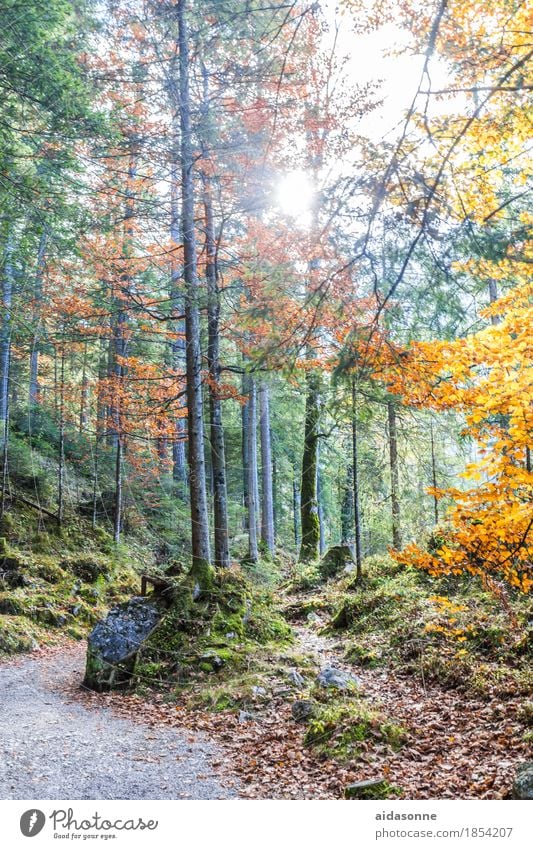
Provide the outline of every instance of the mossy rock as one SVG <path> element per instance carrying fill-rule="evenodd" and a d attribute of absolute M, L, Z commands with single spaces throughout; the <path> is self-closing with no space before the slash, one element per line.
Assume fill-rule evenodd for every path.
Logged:
<path fill-rule="evenodd" d="M 351 549 L 346 545 L 338 545 L 330 548 L 325 554 L 321 560 L 319 566 L 319 573 L 324 580 L 334 577 L 345 571 L 347 567 L 354 566 L 354 559 Z"/>
<path fill-rule="evenodd" d="M 41 636 L 40 630 L 26 619 L 17 617 L 12 617 L 5 615 L 0 615 L 0 654 L 9 655 L 21 652 L 28 652 L 38 647 Z"/>
<path fill-rule="evenodd" d="M 108 578 L 112 570 L 112 566 L 108 559 L 101 556 L 89 554 L 80 554 L 63 558 L 60 563 L 60 567 L 70 573 L 78 577 L 86 583 L 93 583 L 100 577 Z"/>
<path fill-rule="evenodd" d="M 323 704 L 310 720 L 304 740 L 305 744 L 314 748 L 323 755 L 341 760 L 347 760 L 358 755 L 360 743 L 369 738 L 385 743 L 395 750 L 404 742 L 406 734 L 403 728 L 387 720 L 380 714 L 372 710 L 358 700 L 353 700 Z"/>

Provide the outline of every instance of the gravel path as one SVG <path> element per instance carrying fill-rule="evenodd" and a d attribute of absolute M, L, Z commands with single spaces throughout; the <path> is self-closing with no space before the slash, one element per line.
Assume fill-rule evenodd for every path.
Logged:
<path fill-rule="evenodd" d="M 68 698 L 68 690 L 82 678 L 85 655 L 83 647 L 78 647 L 54 655 L 20 660 L 0 665 L 0 799 L 222 799 L 235 797 L 236 793 L 227 783 L 221 784 L 210 763 L 221 751 L 204 737 L 165 727 L 155 728 L 115 717 L 108 709 L 89 710 Z"/>

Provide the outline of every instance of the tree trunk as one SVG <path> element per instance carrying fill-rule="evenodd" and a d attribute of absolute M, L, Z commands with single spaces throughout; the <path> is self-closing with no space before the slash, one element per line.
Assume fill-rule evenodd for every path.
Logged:
<path fill-rule="evenodd" d="M 301 542 L 299 556 L 299 560 L 303 562 L 317 560 L 319 555 L 320 533 L 317 492 L 318 434 L 318 426 L 320 414 L 319 389 L 319 380 L 316 374 L 309 372 L 306 376 L 306 401 L 304 443 L 302 463 L 301 496 Z"/>
<path fill-rule="evenodd" d="M 497 284 L 495 280 L 489 278 L 488 288 L 489 286 L 489 303 L 491 304 L 495 302 L 498 298 L 498 293 Z M 492 314 L 491 319 L 491 324 L 496 326 L 499 322 L 498 316 Z"/>
<path fill-rule="evenodd" d="M 7 426 L 9 407 L 9 379 L 11 352 L 12 310 L 13 286 L 13 267 L 12 262 L 13 244 L 11 234 L 7 238 L 4 255 L 4 263 L 2 277 L 2 308 L 0 318 L 1 323 L 0 330 L 0 443 L 2 447 L 7 436 Z"/>
<path fill-rule="evenodd" d="M 430 425 L 431 457 L 432 471 L 432 486 L 434 490 L 437 488 L 437 478 L 436 461 L 434 437 L 433 423 L 431 420 Z M 435 493 L 433 493 L 434 519 L 434 524 L 437 525 L 439 521 L 438 499 Z"/>
<path fill-rule="evenodd" d="M 241 437 L 242 476 L 243 492 L 243 531 L 248 532 L 248 513 L 249 509 L 248 498 L 248 426 L 249 402 L 247 399 L 241 408 Z M 249 391 L 248 383 L 249 379 L 247 375 L 243 375 L 242 380 L 242 394 L 245 398 Z"/>
<path fill-rule="evenodd" d="M 325 529 L 325 521 L 323 499 L 322 479 L 320 465 L 320 441 L 317 448 L 317 500 L 318 508 L 319 530 L 319 551 L 321 558 L 326 550 Z"/>
<path fill-rule="evenodd" d="M 294 470 L 293 475 L 293 527 L 295 550 L 298 551 L 300 546 L 301 540 L 299 525 L 299 519 L 301 512 L 301 503 L 300 492 L 296 475 L 296 470 Z"/>
<path fill-rule="evenodd" d="M 393 546 L 396 549 L 401 548 L 400 515 L 399 488 L 399 475 L 397 445 L 397 433 L 396 410 L 395 405 L 393 401 L 388 401 L 387 405 L 388 423 L 389 452 L 391 487 L 392 538 Z"/>
<path fill-rule="evenodd" d="M 351 462 L 347 464 L 346 471 L 346 476 L 343 489 L 341 511 L 341 544 L 351 546 L 353 541 L 353 475 Z"/>
<path fill-rule="evenodd" d="M 353 496 L 354 520 L 354 535 L 356 570 L 356 581 L 362 580 L 362 558 L 361 535 L 361 518 L 360 503 L 359 480 L 359 472 L 358 449 L 359 451 L 357 420 L 357 391 L 355 379 L 352 379 L 352 456 Z"/>
<path fill-rule="evenodd" d="M 208 588 L 212 579 L 210 560 L 208 513 L 207 505 L 203 426 L 202 367 L 200 340 L 200 321 L 198 303 L 198 287 L 196 245 L 194 212 L 193 157 L 190 115 L 188 37 L 185 12 L 186 0 L 179 0 L 177 7 L 179 59 L 179 97 L 181 137 L 182 209 L 182 233 L 184 256 L 186 351 L 186 379 L 188 410 L 188 455 L 191 520 L 192 558 L 193 571 L 202 589 Z"/>
<path fill-rule="evenodd" d="M 180 244 L 180 222 L 178 168 L 176 162 L 179 158 L 179 133 L 176 116 L 173 121 L 174 137 L 174 157 L 176 161 L 172 164 L 171 173 L 171 201 L 170 234 L 174 249 L 171 258 L 171 273 L 170 290 L 171 306 L 175 315 L 180 315 L 183 311 L 183 300 L 180 294 L 180 275 L 181 271 L 175 254 Z M 187 484 L 186 455 L 185 447 L 187 435 L 185 417 L 177 417 L 174 424 L 175 432 L 172 449 L 173 469 L 173 479 L 177 485 L 178 495 L 182 498 L 186 498 Z M 172 332 L 178 336 L 171 341 L 171 360 L 172 368 L 179 372 L 185 372 L 186 364 L 185 326 L 182 319 L 176 319 L 171 326 Z M 182 406 L 187 406 L 185 401 Z"/>
<path fill-rule="evenodd" d="M 223 568 L 229 567 L 229 549 L 225 447 L 222 413 L 222 406 L 219 393 L 220 377 L 220 303 L 217 278 L 216 261 L 216 245 L 212 204 L 209 178 L 204 175 L 204 201 L 206 236 L 206 275 L 208 294 L 208 348 L 207 357 L 210 380 L 209 389 L 211 457 L 213 487 L 215 564 Z"/>
<path fill-rule="evenodd" d="M 248 455 L 247 459 L 248 479 L 248 524 L 249 546 L 249 559 L 253 564 L 259 560 L 258 544 L 258 529 L 257 524 L 258 502 L 257 446 L 256 429 L 256 387 L 254 378 L 249 378 L 249 395 L 247 421 L 247 443 Z"/>
<path fill-rule="evenodd" d="M 59 436 L 58 459 L 58 499 L 57 522 L 58 527 L 62 528 L 64 513 L 64 447 L 65 425 L 64 407 L 65 397 L 65 355 L 64 348 L 62 347 L 60 360 L 59 393 Z"/>
<path fill-rule="evenodd" d="M 37 405 L 39 400 L 38 395 L 39 390 L 38 383 L 39 357 L 40 352 L 41 316 L 43 292 L 43 277 L 45 261 L 45 255 L 47 243 L 47 231 L 43 230 L 39 241 L 36 270 L 34 282 L 33 303 L 33 314 L 34 332 L 30 358 L 29 397 L 29 403 L 30 407 Z"/>
<path fill-rule="evenodd" d="M 269 397 L 269 389 L 265 383 L 261 383 L 259 390 L 260 410 L 261 471 L 262 487 L 261 532 L 261 539 L 265 549 L 274 555 L 275 547 L 274 520 L 273 483 L 272 452 L 271 443 Z"/>

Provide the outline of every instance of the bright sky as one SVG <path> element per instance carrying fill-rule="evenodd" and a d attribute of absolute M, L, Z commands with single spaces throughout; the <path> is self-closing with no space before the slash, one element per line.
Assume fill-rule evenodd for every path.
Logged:
<path fill-rule="evenodd" d="M 394 49 L 408 45 L 408 35 L 392 23 L 387 23 L 377 31 L 362 35 L 355 35 L 351 28 L 349 15 L 338 16 L 336 0 L 322 0 L 321 5 L 330 23 L 330 31 L 324 34 L 324 49 L 331 49 L 335 32 L 335 23 L 339 27 L 336 43 L 336 49 L 340 56 L 346 56 L 348 60 L 345 71 L 347 79 L 355 84 L 363 85 L 370 82 L 381 81 L 381 86 L 377 97 L 384 102 L 372 112 L 362 118 L 357 118 L 357 131 L 375 142 L 388 135 L 391 140 L 396 135 L 419 84 L 424 60 L 424 56 L 405 53 L 399 56 L 389 55 Z M 313 194 L 312 184 L 303 170 L 295 170 L 280 178 L 276 193 L 276 201 L 284 214 L 293 218 L 304 228 L 308 225 Z M 431 80 L 433 89 L 446 87 L 447 74 L 443 63 L 434 57 L 431 62 Z"/>

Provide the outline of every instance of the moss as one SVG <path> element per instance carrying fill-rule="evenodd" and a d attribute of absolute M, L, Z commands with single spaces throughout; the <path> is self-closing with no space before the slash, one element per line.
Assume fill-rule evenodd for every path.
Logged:
<path fill-rule="evenodd" d="M 314 748 L 323 755 L 340 760 L 347 760 L 357 756 L 362 741 L 370 738 L 386 744 L 395 749 L 399 748 L 405 740 L 405 731 L 399 726 L 383 718 L 383 716 L 364 705 L 357 698 L 322 705 L 310 720 L 304 740 L 305 744 Z"/>
<path fill-rule="evenodd" d="M 355 642 L 349 645 L 345 654 L 345 659 L 362 667 L 373 668 L 378 666 L 383 663 L 383 658 L 379 650 L 371 648 L 366 644 Z"/>
<path fill-rule="evenodd" d="M 42 630 L 37 626 L 25 619 L 20 617 L 13 617 L 5 615 L 0 615 L 0 655 L 9 655 L 20 652 L 26 652 L 35 649 L 45 636 Z"/>
<path fill-rule="evenodd" d="M 529 701 L 525 701 L 518 709 L 517 714 L 517 719 L 524 724 L 528 726 L 533 727 L 533 702 Z"/>
<path fill-rule="evenodd" d="M 321 560 L 319 566 L 319 572 L 321 576 L 325 580 L 338 575 L 344 570 L 346 566 L 353 563 L 353 556 L 350 548 L 346 545 L 337 545 L 329 549 Z"/>
<path fill-rule="evenodd" d="M 296 563 L 292 571 L 291 580 L 288 589 L 289 592 L 296 592 L 302 590 L 312 589 L 318 586 L 322 583 L 322 578 L 320 574 L 318 561 L 312 562 Z"/>
<path fill-rule="evenodd" d="M 198 584 L 201 591 L 204 592 L 209 592 L 213 587 L 215 580 L 215 571 L 212 565 L 207 560 L 198 559 L 194 560 L 189 575 Z"/>
<path fill-rule="evenodd" d="M 391 784 L 385 780 L 378 781 L 358 782 L 346 787 L 344 793 L 344 798 L 351 800 L 378 800 L 382 799 L 395 798 L 401 795 L 401 789 Z"/>
<path fill-rule="evenodd" d="M 70 555 L 62 559 L 60 563 L 61 568 L 80 578 L 83 582 L 90 583 L 95 581 L 100 577 L 108 577 L 112 570 L 112 565 L 107 557 L 96 554 L 87 554 L 81 553 L 77 555 Z"/>

